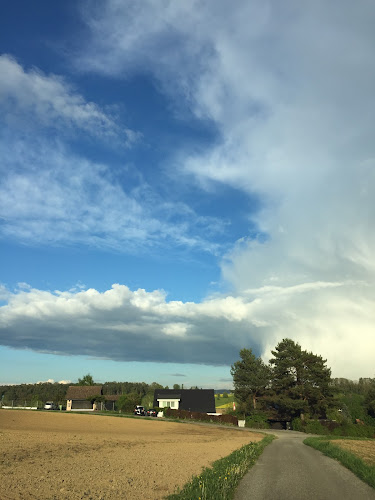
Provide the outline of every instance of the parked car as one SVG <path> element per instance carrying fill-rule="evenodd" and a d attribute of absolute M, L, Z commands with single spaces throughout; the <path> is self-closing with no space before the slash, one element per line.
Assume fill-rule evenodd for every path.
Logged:
<path fill-rule="evenodd" d="M 58 406 L 53 403 L 55 402 L 47 401 L 44 406 L 44 409 L 47 410 L 56 410 Z"/>
<path fill-rule="evenodd" d="M 154 409 L 148 409 L 146 413 L 147 413 L 147 416 L 153 417 L 157 417 L 157 411 Z"/>
<path fill-rule="evenodd" d="M 144 407 L 142 406 L 137 405 L 134 410 L 134 415 L 144 416 L 146 415 L 146 411 Z"/>

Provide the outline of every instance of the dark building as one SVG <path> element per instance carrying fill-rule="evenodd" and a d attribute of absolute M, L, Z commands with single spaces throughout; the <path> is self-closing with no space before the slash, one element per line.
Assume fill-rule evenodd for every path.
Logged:
<path fill-rule="evenodd" d="M 156 389 L 154 393 L 154 408 L 161 407 L 159 408 L 169 407 L 172 409 L 179 409 L 204 413 L 216 413 L 215 404 L 214 389 Z"/>

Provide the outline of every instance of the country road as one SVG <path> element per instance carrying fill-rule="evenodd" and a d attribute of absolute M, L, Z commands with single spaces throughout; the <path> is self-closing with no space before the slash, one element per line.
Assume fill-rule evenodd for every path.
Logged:
<path fill-rule="evenodd" d="M 323 455 L 318 451 L 303 444 L 306 434 L 292 431 L 265 431 L 278 437 L 267 447 L 257 462 L 244 477 L 235 493 L 234 500 L 337 500 L 375 500 L 375 490 L 360 480 L 351 472 L 336 461 Z"/>

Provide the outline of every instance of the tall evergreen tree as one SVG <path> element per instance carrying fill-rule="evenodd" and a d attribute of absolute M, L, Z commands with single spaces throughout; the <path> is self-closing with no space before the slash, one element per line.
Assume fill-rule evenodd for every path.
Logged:
<path fill-rule="evenodd" d="M 233 364 L 231 367 L 231 374 L 233 378 L 234 387 L 235 391 L 234 392 L 236 400 L 244 404 L 249 408 L 253 406 L 253 410 L 257 408 L 257 398 L 262 395 L 263 395 L 270 380 L 270 370 L 260 357 L 257 358 L 253 353 L 251 349 L 242 349 L 240 352 L 241 359 Z"/>
<path fill-rule="evenodd" d="M 302 350 L 299 344 L 290 339 L 283 339 L 276 347 L 274 351 L 271 351 L 274 357 L 269 362 L 273 366 L 272 373 L 272 389 L 274 393 L 273 399 L 280 411 L 291 418 L 299 416 L 303 419 L 306 412 L 315 416 L 324 416 L 328 408 L 332 403 L 331 391 L 330 390 L 331 371 L 326 365 L 326 361 L 321 356 Z"/>

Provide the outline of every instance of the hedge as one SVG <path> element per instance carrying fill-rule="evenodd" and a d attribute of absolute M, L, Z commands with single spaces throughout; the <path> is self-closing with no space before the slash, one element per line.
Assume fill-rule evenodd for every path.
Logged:
<path fill-rule="evenodd" d="M 192 412 L 185 410 L 176 410 L 168 408 L 164 410 L 164 414 L 167 418 L 182 419 L 188 420 L 189 419 L 202 421 L 209 422 L 229 424 L 233 425 L 238 426 L 238 420 L 236 416 L 224 414 L 222 415 L 210 415 L 206 413 L 196 412 Z"/>

